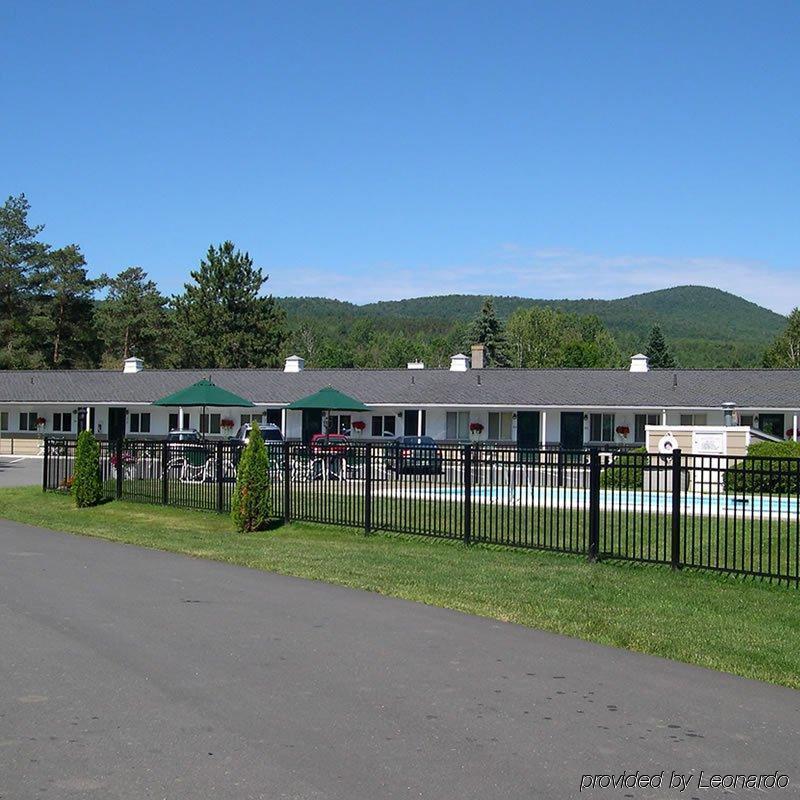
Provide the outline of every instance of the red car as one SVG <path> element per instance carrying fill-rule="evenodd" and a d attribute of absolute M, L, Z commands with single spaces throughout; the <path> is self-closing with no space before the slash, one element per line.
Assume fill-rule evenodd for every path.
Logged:
<path fill-rule="evenodd" d="M 347 452 L 350 440 L 345 436 L 341 434 L 333 434 L 315 433 L 310 440 L 310 454 L 317 456 L 327 454 L 343 454 Z"/>

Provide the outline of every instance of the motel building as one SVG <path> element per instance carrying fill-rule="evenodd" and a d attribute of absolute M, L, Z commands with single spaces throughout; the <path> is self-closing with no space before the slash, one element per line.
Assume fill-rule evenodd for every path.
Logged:
<path fill-rule="evenodd" d="M 140 358 L 128 358 L 120 370 L 72 370 L 0 371 L 0 454 L 37 455 L 43 435 L 74 438 L 79 430 L 90 429 L 101 439 L 162 437 L 175 428 L 195 428 L 211 439 L 226 438 L 251 419 L 278 425 L 289 440 L 306 440 L 323 429 L 322 411 L 287 410 L 289 404 L 329 385 L 365 403 L 369 412 L 332 415 L 328 429 L 367 441 L 400 435 L 426 435 L 443 442 L 489 442 L 525 448 L 613 447 L 644 445 L 649 431 L 722 433 L 724 428 L 738 427 L 749 438 L 796 438 L 800 411 L 800 372 L 793 370 L 653 370 L 644 354 L 633 355 L 628 369 L 484 369 L 484 347 L 475 345 L 470 355 L 454 354 L 449 369 L 430 369 L 420 362 L 409 363 L 406 369 L 306 369 L 302 357 L 289 356 L 282 369 L 248 369 L 180 370 L 148 369 Z M 205 378 L 253 403 L 255 408 L 167 408 L 153 405 L 154 401 Z"/>

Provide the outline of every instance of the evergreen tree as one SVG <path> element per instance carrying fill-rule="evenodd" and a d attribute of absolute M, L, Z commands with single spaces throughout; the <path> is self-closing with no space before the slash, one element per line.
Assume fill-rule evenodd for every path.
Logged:
<path fill-rule="evenodd" d="M 259 294 L 268 278 L 253 262 L 248 253 L 236 250 L 232 242 L 228 241 L 218 247 L 210 246 L 206 257 L 191 274 L 192 283 L 187 283 L 183 294 L 173 298 L 179 364 L 186 367 L 231 368 L 268 367 L 278 365 L 286 337 L 284 312 L 271 296 Z"/>
<path fill-rule="evenodd" d="M 652 368 L 661 368 L 668 369 L 676 367 L 676 361 L 665 340 L 660 328 L 657 324 L 652 327 L 645 352 L 649 360 L 649 366 Z"/>
<path fill-rule="evenodd" d="M 31 226 L 28 222 L 30 205 L 24 194 L 9 197 L 0 209 L 0 368 L 18 368 L 42 366 L 39 355 L 39 347 L 29 323 L 33 302 L 37 288 L 37 273 L 45 265 L 50 247 L 37 239 L 44 226 Z"/>
<path fill-rule="evenodd" d="M 107 296 L 97 307 L 95 315 L 96 327 L 104 346 L 104 362 L 110 367 L 119 367 L 121 361 L 134 355 L 143 359 L 148 366 L 157 367 L 168 366 L 171 354 L 170 319 L 167 309 L 167 299 L 158 290 L 156 285 L 140 267 L 129 267 L 114 277 L 102 276 L 102 283 L 108 290 Z"/>
<path fill-rule="evenodd" d="M 486 359 L 486 366 L 495 367 L 508 366 L 509 361 L 506 352 L 507 342 L 502 324 L 496 314 L 492 297 L 485 297 L 481 310 L 470 326 L 466 345 L 481 344 L 485 345 Z"/>
<path fill-rule="evenodd" d="M 99 446 L 97 441 L 90 431 L 84 430 L 78 436 L 75 452 L 74 473 L 74 478 L 71 490 L 77 507 L 82 508 L 96 505 L 102 500 L 102 486 L 99 459 Z"/>
<path fill-rule="evenodd" d="M 38 271 L 38 294 L 34 301 L 29 325 L 34 332 L 45 364 L 53 368 L 92 367 L 96 365 L 99 347 L 93 321 L 94 307 L 93 296 L 98 283 L 88 277 L 85 260 L 78 246 L 70 245 L 48 253 L 46 262 Z"/>
<path fill-rule="evenodd" d="M 231 503 L 231 517 L 238 532 L 250 532 L 264 529 L 269 521 L 271 506 L 268 455 L 258 423 L 254 422 L 247 443 L 238 466 L 236 483 Z"/>
<path fill-rule="evenodd" d="M 800 368 L 800 308 L 794 308 L 789 316 L 788 323 L 784 331 L 778 335 L 764 353 L 762 365 L 767 368 Z"/>

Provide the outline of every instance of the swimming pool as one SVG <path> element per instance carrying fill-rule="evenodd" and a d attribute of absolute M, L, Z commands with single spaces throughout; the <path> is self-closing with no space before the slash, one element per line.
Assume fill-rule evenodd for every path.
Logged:
<path fill-rule="evenodd" d="M 800 504 L 797 496 L 767 495 L 732 495 L 724 493 L 705 493 L 681 492 L 681 513 L 692 515 L 719 515 L 748 517 L 775 516 L 800 519 Z M 474 486 L 471 495 L 474 502 L 499 503 L 513 505 L 526 505 L 581 510 L 589 510 L 589 490 L 580 488 L 543 486 L 539 487 L 496 487 Z M 670 514 L 672 507 L 672 495 L 668 492 L 651 492 L 634 490 L 600 489 L 600 509 L 605 511 L 622 510 L 634 510 L 655 514 Z M 464 498 L 464 489 L 455 487 L 431 487 L 429 494 L 430 498 L 449 499 Z"/>

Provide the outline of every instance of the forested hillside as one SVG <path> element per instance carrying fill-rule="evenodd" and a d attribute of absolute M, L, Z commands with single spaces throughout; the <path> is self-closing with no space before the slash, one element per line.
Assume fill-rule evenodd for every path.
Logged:
<path fill-rule="evenodd" d="M 24 194 L 9 197 L 0 208 L 0 369 L 118 367 L 124 358 L 136 353 L 151 367 L 278 367 L 290 352 L 305 357 L 308 367 L 402 367 L 410 360 L 422 360 L 430 367 L 448 367 L 450 356 L 478 341 L 486 345 L 488 367 L 625 367 L 631 354 L 644 351 L 658 367 L 800 367 L 800 310 L 788 319 L 734 295 L 709 287 L 681 286 L 615 300 L 543 300 L 502 296 L 451 295 L 358 305 L 325 298 L 273 298 L 267 291 L 268 277 L 249 254 L 229 241 L 210 245 L 202 258 L 186 258 L 199 266 L 187 270 L 182 292 L 166 297 L 143 268 L 131 265 L 114 274 L 93 274 L 78 243 L 54 246 L 42 237 L 44 226 L 29 221 L 30 205 Z"/>
<path fill-rule="evenodd" d="M 547 300 L 502 296 L 494 296 L 494 307 L 501 320 L 507 320 L 516 309 L 535 307 L 548 307 L 580 315 L 595 315 L 613 336 L 623 355 L 643 350 L 652 326 L 658 324 L 682 367 L 760 366 L 765 349 L 786 324 L 786 318 L 735 295 L 714 288 L 698 286 L 680 286 L 614 300 Z M 318 340 L 327 349 L 345 341 L 356 321 L 360 330 L 413 337 L 422 336 L 462 346 L 469 322 L 479 313 L 484 297 L 476 295 L 446 295 L 357 305 L 327 298 L 287 297 L 279 299 L 293 331 Z"/>

